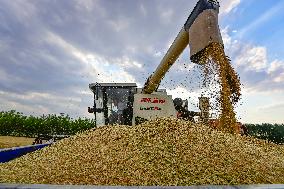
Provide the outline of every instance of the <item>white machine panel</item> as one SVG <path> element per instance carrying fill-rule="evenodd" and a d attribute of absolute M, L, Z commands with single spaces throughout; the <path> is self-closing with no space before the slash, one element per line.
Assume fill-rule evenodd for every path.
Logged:
<path fill-rule="evenodd" d="M 134 95 L 133 114 L 133 125 L 135 125 L 135 122 L 136 124 L 138 120 L 153 120 L 159 117 L 170 117 L 175 118 L 177 117 L 177 113 L 174 107 L 173 101 L 171 95 L 165 95 L 165 93 L 159 94 L 139 94 L 139 93 Z"/>

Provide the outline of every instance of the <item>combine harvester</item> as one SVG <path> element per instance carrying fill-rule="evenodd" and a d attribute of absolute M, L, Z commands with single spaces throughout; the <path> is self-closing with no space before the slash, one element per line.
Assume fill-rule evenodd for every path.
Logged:
<path fill-rule="evenodd" d="M 172 100 L 171 96 L 167 94 L 166 90 L 158 89 L 159 84 L 166 73 L 175 62 L 185 48 L 189 45 L 192 62 L 198 63 L 197 58 L 208 45 L 213 42 L 222 43 L 222 39 L 218 25 L 219 2 L 211 0 L 199 0 L 194 9 L 181 29 L 171 46 L 154 73 L 148 79 L 145 84 L 143 89 L 139 89 L 135 83 L 96 83 L 88 85 L 94 94 L 94 106 L 88 109 L 89 113 L 94 113 L 97 125 L 120 124 L 131 125 L 135 125 L 147 120 L 155 119 L 158 117 L 186 117 L 191 119 L 195 116 L 199 116 L 203 120 L 207 120 L 209 115 L 209 100 L 204 97 L 200 97 L 200 112 L 187 111 L 187 102 L 180 99 Z M 8 149 L 2 149 L 0 152 L 1 157 L 0 162 L 5 162 L 25 154 L 31 152 L 49 145 L 49 143 Z"/>
<path fill-rule="evenodd" d="M 197 115 L 199 121 L 208 123 L 214 127 L 218 127 L 219 120 L 210 118 L 209 113 L 210 106 L 208 97 L 199 97 L 199 106 L 200 112 L 189 111 L 187 101 L 180 98 L 172 99 L 172 96 L 167 94 L 166 90 L 158 89 L 160 83 L 169 69 L 173 65 L 185 48 L 189 45 L 190 49 L 190 58 L 193 63 L 202 64 L 206 63 L 199 60 L 206 48 L 213 43 L 223 44 L 218 24 L 219 2 L 211 0 L 199 0 L 194 9 L 181 29 L 170 47 L 153 74 L 147 80 L 142 89 L 137 87 L 136 83 L 93 83 L 89 85 L 90 90 L 94 93 L 94 103 L 93 107 L 88 107 L 88 113 L 94 113 L 97 125 L 119 124 L 128 125 L 136 125 L 146 120 L 152 120 L 161 117 L 184 118 L 194 121 Z M 241 133 L 242 125 L 238 122 L 238 132 Z"/>

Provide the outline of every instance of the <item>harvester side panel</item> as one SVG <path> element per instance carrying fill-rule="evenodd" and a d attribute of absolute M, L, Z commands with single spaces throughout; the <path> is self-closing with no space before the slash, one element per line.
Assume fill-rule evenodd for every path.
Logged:
<path fill-rule="evenodd" d="M 139 93 L 134 95 L 133 114 L 132 126 L 140 123 L 146 120 L 153 120 L 160 117 L 170 117 L 175 118 L 177 117 L 177 113 L 174 107 L 173 101 L 171 95 L 159 94 L 139 94 Z"/>

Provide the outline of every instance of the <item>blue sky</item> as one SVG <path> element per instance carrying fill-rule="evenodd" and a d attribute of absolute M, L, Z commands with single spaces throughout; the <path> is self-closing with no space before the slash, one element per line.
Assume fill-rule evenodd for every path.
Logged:
<path fill-rule="evenodd" d="M 0 0 L 0 110 L 6 110 L 15 109 L 24 113 L 38 115 L 42 114 L 66 112 L 72 116 L 93 116 L 87 113 L 87 107 L 92 105 L 93 96 L 88 87 L 88 83 L 99 82 L 135 82 L 141 87 L 149 74 L 153 72 L 198 0 L 162 0 L 147 1 L 143 0 L 64 0 L 57 1 L 41 0 Z M 243 96 L 241 104 L 236 110 L 240 121 L 248 123 L 266 122 L 275 123 L 284 123 L 284 40 L 282 36 L 284 32 L 284 0 L 221 0 L 219 19 L 220 27 L 227 55 L 231 57 L 233 66 L 239 74 L 243 85 Z M 197 102 L 197 97 L 201 94 L 198 85 L 198 68 L 189 61 L 189 49 L 186 49 L 177 62 L 171 69 L 162 82 L 161 87 L 166 88 L 175 97 L 189 98 L 193 109 Z"/>
<path fill-rule="evenodd" d="M 226 16 L 222 17 L 220 24 L 221 28 L 227 28 L 226 32 L 232 44 L 227 44 L 226 51 L 228 55 L 233 59 L 232 63 L 240 75 L 242 83 L 244 84 L 243 91 L 243 105 L 238 108 L 238 114 L 244 122 L 272 122 L 283 123 L 283 114 L 284 110 L 283 105 L 284 96 L 283 89 L 283 63 L 284 47 L 283 45 L 284 39 L 282 35 L 284 32 L 283 22 L 284 24 L 284 1 L 279 0 L 273 1 L 264 1 L 250 0 L 248 1 L 242 1 Z M 235 46 L 240 46 L 234 51 Z"/>
<path fill-rule="evenodd" d="M 250 0 L 248 1 L 242 1 L 236 9 L 227 17 L 222 20 L 221 25 L 222 27 L 229 25 L 239 31 L 231 34 L 234 39 L 238 39 L 258 45 L 266 46 L 268 50 L 269 54 L 269 59 L 277 58 L 281 58 L 281 56 L 284 52 L 283 42 L 282 35 L 284 31 L 283 23 L 284 21 L 283 11 L 284 5 L 284 1 L 280 0 L 276 0 L 271 3 L 271 1 L 264 1 Z"/>

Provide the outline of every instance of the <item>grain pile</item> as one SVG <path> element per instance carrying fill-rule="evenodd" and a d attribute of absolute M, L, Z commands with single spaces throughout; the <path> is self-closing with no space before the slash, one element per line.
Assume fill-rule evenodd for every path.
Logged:
<path fill-rule="evenodd" d="M 215 130 L 205 125 L 197 124 L 182 120 L 168 118 L 150 121 L 134 127 L 126 126 L 104 126 L 60 141 L 51 146 L 4 164 L 0 164 L 0 182 L 11 183 L 38 183 L 61 184 L 82 184 L 105 185 L 187 185 L 220 184 L 246 184 L 269 183 L 284 183 L 284 147 L 251 138 L 231 134 Z"/>

